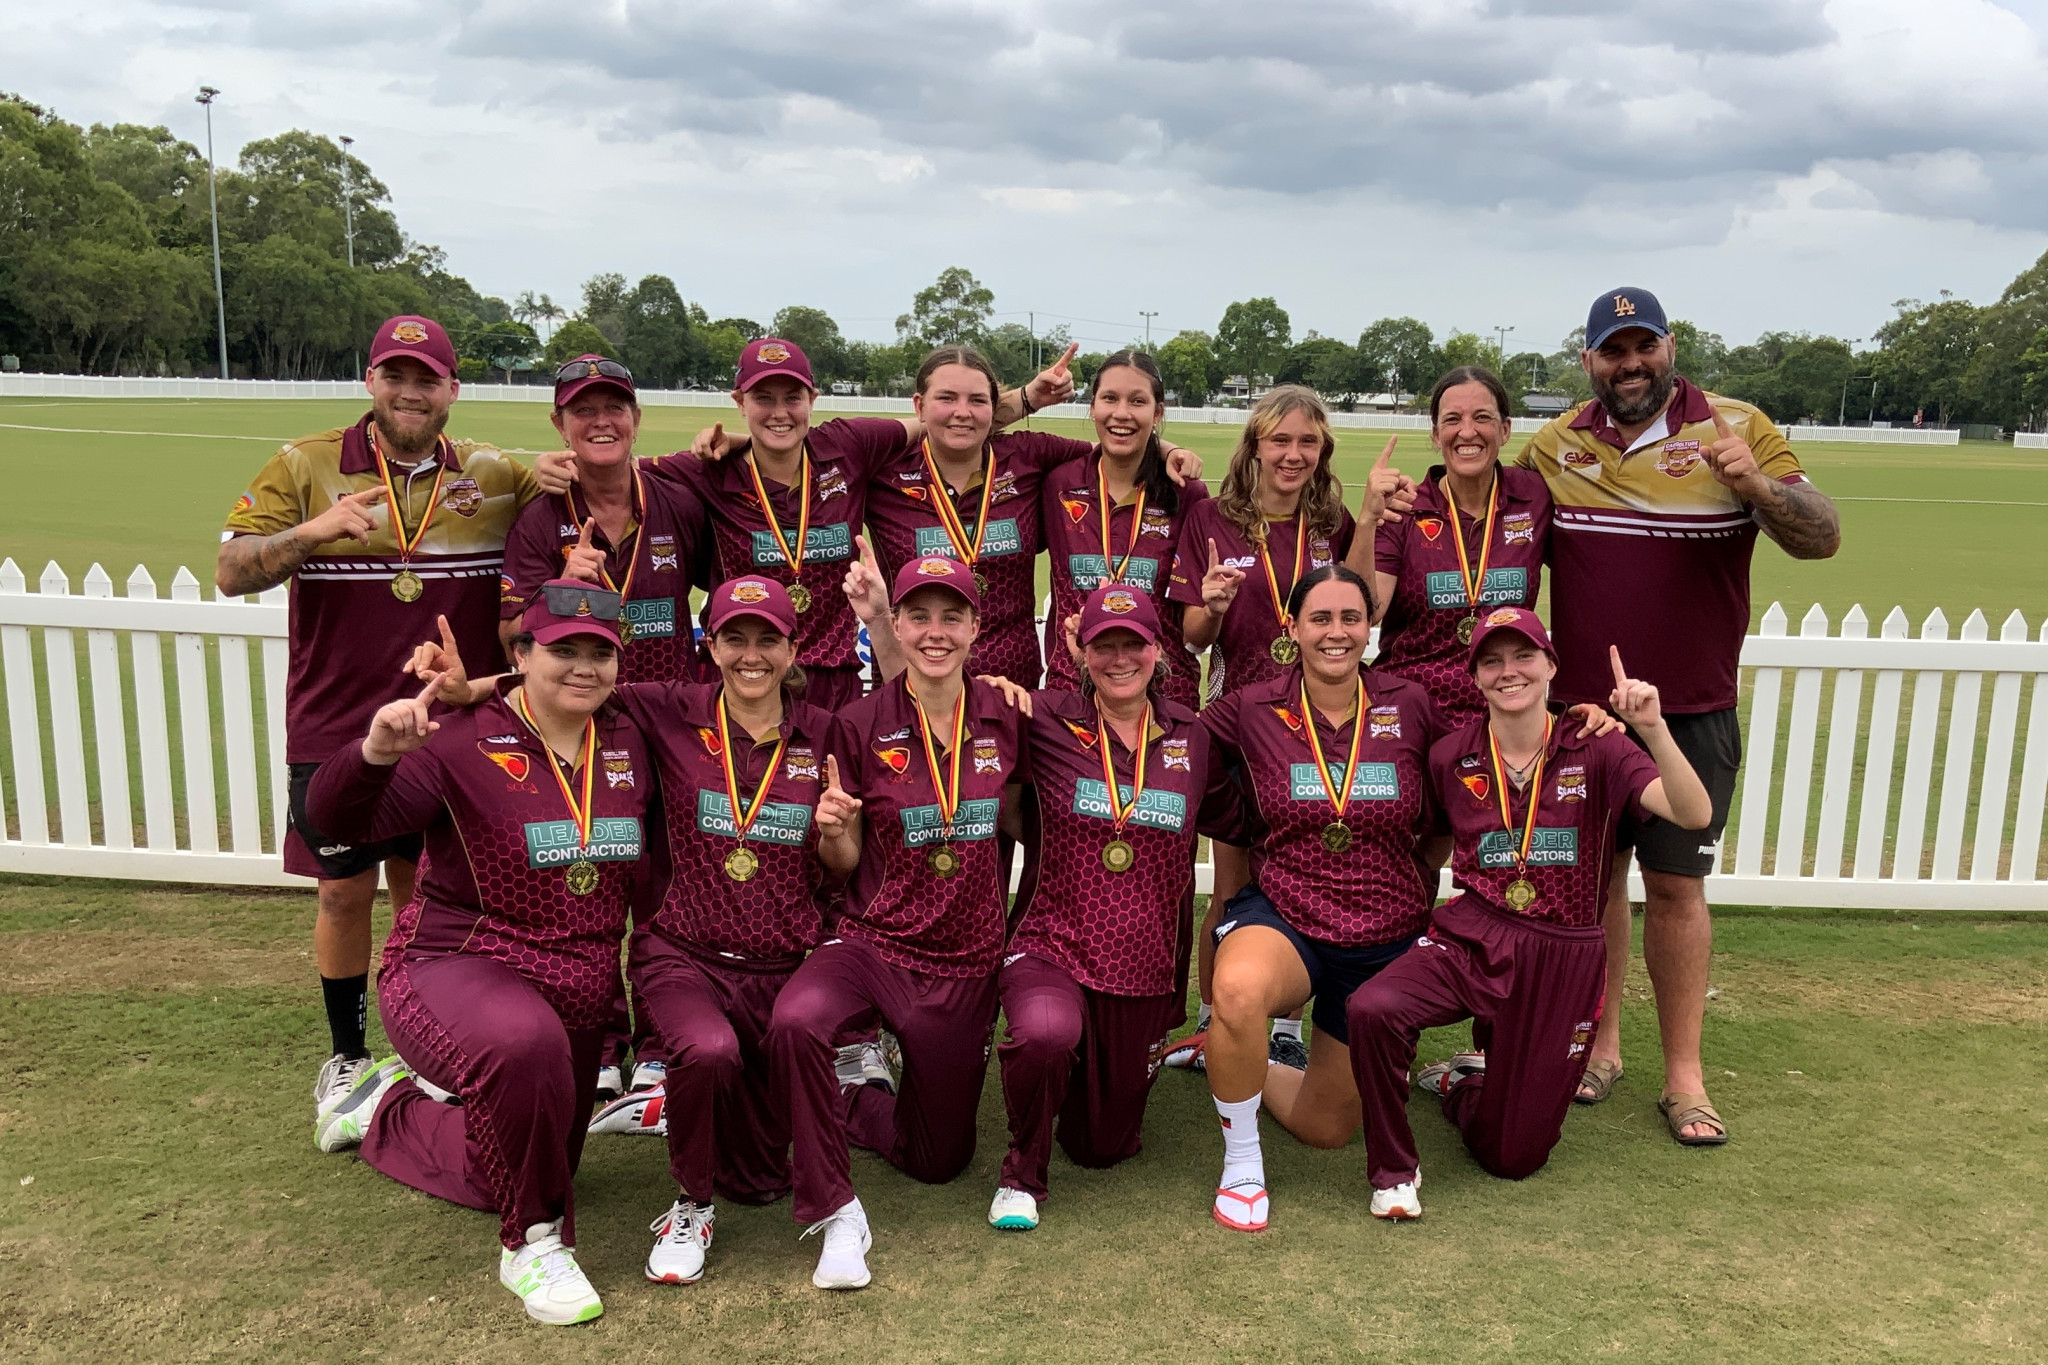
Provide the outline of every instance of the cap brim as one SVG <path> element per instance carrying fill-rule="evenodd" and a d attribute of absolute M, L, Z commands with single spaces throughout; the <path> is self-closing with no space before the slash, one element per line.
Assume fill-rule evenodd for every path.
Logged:
<path fill-rule="evenodd" d="M 1118 619 L 1106 619 L 1094 623 L 1077 633 L 1080 643 L 1087 644 L 1111 630 L 1126 630 L 1136 635 L 1148 644 L 1158 645 L 1157 635 L 1141 623 Z"/>
<path fill-rule="evenodd" d="M 564 407 L 582 393 L 593 387 L 606 386 L 616 389 L 630 401 L 637 405 L 637 395 L 635 391 L 619 380 L 610 376 L 599 375 L 581 377 L 557 388 L 554 397 L 554 407 Z"/>
<path fill-rule="evenodd" d="M 1468 654 L 1468 672 L 1475 672 L 1481 649 L 1489 642 L 1501 635 L 1514 635 L 1547 655 L 1555 665 L 1557 658 L 1554 647 L 1514 626 L 1502 625 L 1475 636 Z"/>
<path fill-rule="evenodd" d="M 453 369 L 436 357 L 414 348 L 401 346 L 395 346 L 378 352 L 373 352 L 368 362 L 368 368 L 374 368 L 392 358 L 407 357 L 418 361 L 443 378 L 451 377 Z"/>
<path fill-rule="evenodd" d="M 921 579 L 906 587 L 892 598 L 892 606 L 900 606 L 911 596 L 920 591 L 931 589 L 952 594 L 978 613 L 981 608 L 978 596 L 955 582 L 943 579 Z"/>
<path fill-rule="evenodd" d="M 794 379 L 815 393 L 816 385 L 811 375 L 798 368 L 779 366 L 758 371 L 748 376 L 745 382 L 736 387 L 736 392 L 746 392 L 757 386 L 767 378 L 782 376 Z"/>
<path fill-rule="evenodd" d="M 1635 321 L 1625 321 L 1609 327 L 1587 340 L 1586 349 L 1595 350 L 1608 339 L 1623 331 L 1634 329 L 1644 330 L 1660 337 L 1669 337 L 1671 334 L 1668 328 L 1645 322 Z"/>
<path fill-rule="evenodd" d="M 611 623 L 599 621 L 593 618 L 558 622 L 535 629 L 532 633 L 535 643 L 544 645 L 580 635 L 586 635 L 606 641 L 616 647 L 622 645 L 616 629 Z"/>
<path fill-rule="evenodd" d="M 714 634 L 725 626 L 743 618 L 755 619 L 772 627 L 786 637 L 794 638 L 794 622 L 779 619 L 764 608 L 753 606 L 739 606 L 706 621 L 705 629 L 708 634 Z"/>

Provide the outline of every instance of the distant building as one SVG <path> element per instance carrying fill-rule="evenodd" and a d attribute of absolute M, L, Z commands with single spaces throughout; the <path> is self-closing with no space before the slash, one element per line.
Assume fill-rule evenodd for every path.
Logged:
<path fill-rule="evenodd" d="M 1547 419 L 1558 416 L 1569 410 L 1574 404 L 1569 395 L 1553 392 L 1530 392 L 1523 395 L 1521 402 L 1528 415 Z"/>

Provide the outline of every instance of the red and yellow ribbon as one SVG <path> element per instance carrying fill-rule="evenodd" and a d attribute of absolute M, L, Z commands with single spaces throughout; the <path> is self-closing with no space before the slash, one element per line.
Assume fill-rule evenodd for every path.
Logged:
<path fill-rule="evenodd" d="M 922 453 L 932 492 L 932 500 L 942 525 L 961 562 L 972 569 L 978 564 L 988 525 L 992 494 L 996 476 L 996 457 L 992 444 L 987 447 L 978 520 L 971 540 L 939 470 L 927 439 L 921 443 Z"/>
<path fill-rule="evenodd" d="M 966 728 L 967 687 L 964 682 L 954 708 L 950 760 L 950 786 L 941 770 L 927 717 L 906 671 L 904 684 L 913 704 L 936 800 L 943 822 L 942 839 L 951 841 L 961 794 L 961 759 Z"/>
<path fill-rule="evenodd" d="M 807 441 L 800 452 L 800 477 L 797 491 L 800 508 L 795 551 L 781 528 L 755 459 L 751 453 L 746 458 L 753 489 L 769 529 L 791 570 L 793 578 L 800 578 L 810 519 L 812 484 L 812 467 Z"/>
<path fill-rule="evenodd" d="M 1138 486 L 1127 546 L 1120 561 L 1114 559 L 1111 546 L 1113 508 L 1108 490 L 1105 458 L 1098 456 L 1097 473 L 1098 512 L 1105 576 L 1100 586 L 1113 583 L 1121 583 L 1135 552 L 1142 529 L 1145 506 L 1145 492 L 1142 483 Z"/>
<path fill-rule="evenodd" d="M 600 576 L 604 586 L 620 595 L 622 602 L 630 599 L 630 592 L 639 557 L 638 534 L 645 521 L 644 491 L 637 462 L 631 464 L 632 488 L 632 507 L 635 524 L 633 548 L 627 559 L 628 566 L 623 582 L 615 582 L 607 568 L 600 567 Z M 575 489 L 573 484 L 566 495 L 572 520 L 579 529 L 590 516 L 589 511 L 577 509 Z"/>
<path fill-rule="evenodd" d="M 1489 490 L 1487 511 L 1482 534 L 1482 542 L 1476 578 L 1471 569 L 1458 507 L 1448 478 L 1441 481 L 1440 488 L 1448 508 L 1462 581 L 1465 587 L 1468 609 L 1476 613 L 1481 607 L 1493 541 L 1493 533 L 1499 501 L 1499 478 L 1497 473 Z"/>
<path fill-rule="evenodd" d="M 439 503 L 447 465 L 440 458 L 440 447 L 438 441 L 435 450 L 436 472 L 434 484 L 425 513 L 410 537 L 404 529 L 404 502 L 399 493 L 373 424 L 366 430 L 391 511 L 391 528 L 401 563 L 407 563 L 423 541 Z"/>
<path fill-rule="evenodd" d="M 1350 800 L 1361 752 L 1361 741 L 1366 730 L 1369 699 L 1363 676 L 1359 676 L 1353 719 L 1353 732 L 1341 787 L 1332 788 L 1330 770 L 1318 736 L 1314 710 L 1310 701 L 1305 674 L 1301 684 L 1301 698 L 1303 711 L 1303 730 L 1313 757 L 1317 773 L 1338 820 L 1342 820 Z"/>
<path fill-rule="evenodd" d="M 1257 548 L 1261 564 L 1272 594 L 1276 616 L 1283 630 L 1291 625 L 1292 618 L 1286 607 L 1286 595 L 1281 591 L 1268 550 L 1266 539 L 1262 538 Z M 1298 513 L 1296 518 L 1297 530 L 1297 544 L 1293 567 L 1288 586 L 1289 593 L 1301 577 L 1307 544 L 1306 529 L 1306 518 Z"/>
<path fill-rule="evenodd" d="M 734 744 L 730 732 L 726 701 L 722 688 L 715 705 L 721 743 L 719 747 L 724 780 L 738 839 L 742 842 L 765 804 L 765 800 L 780 765 L 787 741 L 786 736 L 780 735 L 758 788 L 743 811 L 740 800 L 736 767 L 733 757 Z"/>
<path fill-rule="evenodd" d="M 514 697 L 515 708 L 523 721 L 541 742 L 551 761 L 550 768 L 577 830 L 579 851 L 589 848 L 594 816 L 594 779 L 596 766 L 597 728 L 593 717 L 586 719 L 583 741 L 582 767 L 582 799 L 580 807 L 569 781 L 563 776 L 561 759 L 547 742 L 531 713 L 523 689 Z"/>
<path fill-rule="evenodd" d="M 1121 799 L 1118 781 L 1115 773 L 1107 718 L 1102 712 L 1098 701 L 1097 745 L 1102 760 L 1108 801 L 1112 812 L 1114 837 L 1121 839 L 1126 823 L 1138 806 L 1145 788 L 1146 758 L 1153 718 L 1152 706 L 1147 701 L 1139 730 L 1139 739 L 1135 749 L 1133 791 L 1130 802 L 1124 803 Z"/>
<path fill-rule="evenodd" d="M 1516 854 L 1516 876 L 1524 878 L 1539 806 L 1544 766 L 1554 724 L 1553 718 L 1546 715 L 1543 743 L 1537 755 L 1528 787 L 1528 805 L 1519 849 Z M 1504 829 L 1513 834 L 1508 780 L 1497 740 L 1489 723 L 1487 735 L 1493 775 Z"/>

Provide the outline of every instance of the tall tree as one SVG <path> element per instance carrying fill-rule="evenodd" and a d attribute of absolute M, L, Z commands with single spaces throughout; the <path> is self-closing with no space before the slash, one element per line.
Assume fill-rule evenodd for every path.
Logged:
<path fill-rule="evenodd" d="M 1386 390 L 1398 394 L 1415 394 L 1434 381 L 1441 368 L 1431 329 L 1424 323 L 1411 317 L 1379 319 L 1364 329 L 1357 344 L 1359 363 L 1364 374 L 1372 376 L 1372 387 L 1385 386 Z"/>
<path fill-rule="evenodd" d="M 1291 323 L 1288 315 L 1271 296 L 1232 303 L 1227 307 L 1217 328 L 1215 350 L 1228 369 L 1256 383 L 1259 378 L 1272 375 L 1291 342 Z"/>
<path fill-rule="evenodd" d="M 978 345 L 984 340 L 993 311 L 994 294 L 963 267 L 947 267 L 933 284 L 915 294 L 911 311 L 898 317 L 896 327 L 900 341 L 913 341 L 927 349 L 950 345 Z"/>
<path fill-rule="evenodd" d="M 622 352 L 639 385 L 652 388 L 671 388 L 700 373 L 705 357 L 687 306 L 672 279 L 662 275 L 647 275 L 623 297 L 624 316 Z"/>
<path fill-rule="evenodd" d="M 804 352 L 813 367 L 814 375 L 823 386 L 837 380 L 864 378 L 865 369 L 856 370 L 838 324 L 822 309 L 792 304 L 781 309 L 774 315 L 770 331 L 773 335 L 793 343 Z"/>
<path fill-rule="evenodd" d="M 1902 299 L 1894 305 L 1899 314 L 1877 331 L 1881 348 L 1874 360 L 1883 406 L 1896 418 L 1908 418 L 1924 408 L 1930 421 L 1943 424 L 1959 418 L 1965 377 L 1983 339 L 1983 309 L 1944 290 L 1936 303 Z"/>
<path fill-rule="evenodd" d="M 1183 330 L 1159 347 L 1156 356 L 1163 382 L 1172 400 L 1185 407 L 1203 407 L 1221 382 L 1221 364 L 1213 349 L 1211 338 L 1205 333 L 1193 330 Z"/>

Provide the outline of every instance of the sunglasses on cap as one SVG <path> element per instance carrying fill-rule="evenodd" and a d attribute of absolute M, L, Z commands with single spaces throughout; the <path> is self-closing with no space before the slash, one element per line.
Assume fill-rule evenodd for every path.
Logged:
<path fill-rule="evenodd" d="M 567 362 L 558 369 L 554 380 L 557 385 L 592 377 L 604 377 L 623 381 L 630 385 L 633 381 L 632 374 L 627 367 L 616 361 L 606 359 L 597 361 L 581 360 Z"/>
<path fill-rule="evenodd" d="M 569 618 L 587 616 L 603 622 L 617 622 L 622 615 L 622 598 L 618 592 L 601 588 L 549 584 L 544 587 L 544 600 L 547 611 L 556 617 Z"/>

